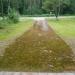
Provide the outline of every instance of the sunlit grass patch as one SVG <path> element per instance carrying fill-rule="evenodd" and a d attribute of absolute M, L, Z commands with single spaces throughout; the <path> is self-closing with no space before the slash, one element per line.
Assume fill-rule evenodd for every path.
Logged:
<path fill-rule="evenodd" d="M 49 20 L 48 18 L 49 25 L 55 30 L 58 35 L 69 37 L 75 37 L 75 19 L 59 19 L 59 21 L 58 21 L 54 19 L 55 20 Z"/>
<path fill-rule="evenodd" d="M 19 36 L 18 35 L 23 33 L 24 32 L 32 26 L 33 20 L 27 19 L 29 20 L 22 21 L 16 24 L 11 24 L 13 23 L 9 24 L 6 22 L 4 23 L 7 24 L 3 26 L 1 30 L 0 28 L 0 40 L 10 39 L 11 38 L 15 36 Z M 75 19 L 59 19 L 59 21 L 57 21 L 54 19 L 55 20 L 48 19 L 48 21 L 49 25 L 53 28 L 58 35 L 69 37 L 75 37 Z M 0 26 L 1 26 L 1 25 L 0 24 Z"/>
<path fill-rule="evenodd" d="M 32 26 L 32 22 L 34 21 L 31 20 L 25 20 L 27 21 L 23 21 L 15 24 L 9 23 L 11 24 L 7 23 L 6 26 L 5 25 L 3 29 L 0 29 L 0 40 L 3 40 L 13 38 L 15 36 L 21 35 L 23 33 Z"/>

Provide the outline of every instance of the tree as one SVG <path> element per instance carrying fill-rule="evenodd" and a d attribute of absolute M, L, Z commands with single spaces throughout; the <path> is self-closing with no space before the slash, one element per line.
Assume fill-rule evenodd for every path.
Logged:
<path fill-rule="evenodd" d="M 2 10 L 1 8 L 1 14 L 3 18 L 3 0 L 1 0 L 1 6 Z"/>
<path fill-rule="evenodd" d="M 61 0 L 45 0 L 45 2 L 43 4 L 43 9 L 47 10 L 46 11 L 50 13 L 51 12 L 53 12 L 55 14 L 56 18 L 58 17 L 60 12 Z"/>
<path fill-rule="evenodd" d="M 57 18 L 58 17 L 60 13 L 60 15 L 69 14 L 75 14 L 75 0 L 0 0 L 0 15 L 2 16 L 6 15 L 5 16 L 9 13 L 9 9 L 12 8 L 13 8 L 17 11 L 19 11 L 21 15 L 25 14 L 23 15 L 28 15 L 43 14 L 50 14 L 48 13 L 53 12 Z"/>
<path fill-rule="evenodd" d="M 10 8 L 9 10 L 8 19 L 9 20 L 13 22 L 14 23 L 20 22 L 19 21 L 19 13 L 13 8 L 14 9 Z"/>

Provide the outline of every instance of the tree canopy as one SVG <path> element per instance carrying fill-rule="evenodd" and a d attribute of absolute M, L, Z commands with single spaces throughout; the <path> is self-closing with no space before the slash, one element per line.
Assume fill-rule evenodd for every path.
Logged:
<path fill-rule="evenodd" d="M 60 15 L 69 14 L 75 14 L 75 0 L 0 0 L 0 16 L 7 15 L 8 13 L 9 8 L 14 9 L 20 13 L 22 15 L 29 15 L 44 14 L 49 14 L 51 12 L 55 14 L 55 15 L 59 15 L 60 13 Z"/>

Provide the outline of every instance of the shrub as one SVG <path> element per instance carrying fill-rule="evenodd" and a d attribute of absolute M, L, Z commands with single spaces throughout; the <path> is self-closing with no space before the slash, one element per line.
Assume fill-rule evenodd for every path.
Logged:
<path fill-rule="evenodd" d="M 0 29 L 4 29 L 8 24 L 8 21 L 3 19 L 4 20 L 0 20 Z"/>
<path fill-rule="evenodd" d="M 10 7 L 8 15 L 8 19 L 15 23 L 19 22 L 19 14 L 15 9 L 11 9 Z"/>

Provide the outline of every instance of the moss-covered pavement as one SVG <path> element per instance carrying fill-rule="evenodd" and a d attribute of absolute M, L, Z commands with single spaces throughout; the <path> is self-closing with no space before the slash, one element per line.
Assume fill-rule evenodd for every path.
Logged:
<path fill-rule="evenodd" d="M 55 33 L 51 27 L 50 28 L 49 26 L 47 31 L 43 31 L 40 26 L 34 25 L 30 30 L 26 32 L 21 36 L 15 40 L 16 41 L 7 47 L 9 48 L 6 48 L 4 55 L 1 59 L 0 57 L 1 60 L 0 63 L 0 70 L 11 71 L 24 71 L 33 72 L 33 71 L 37 72 L 41 71 L 39 72 L 58 72 L 71 71 L 75 71 L 75 67 L 74 69 L 75 63 L 73 59 L 74 55 L 71 48 Z M 40 24 L 42 24 L 41 22 Z"/>

